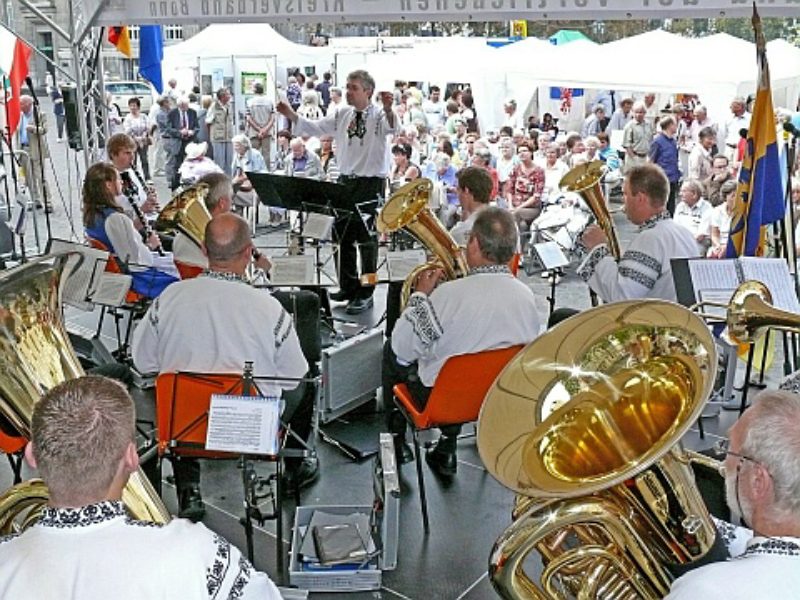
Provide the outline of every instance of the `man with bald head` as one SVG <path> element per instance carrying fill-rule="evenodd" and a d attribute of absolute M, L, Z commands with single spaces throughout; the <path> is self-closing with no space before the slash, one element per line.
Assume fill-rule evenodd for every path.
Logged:
<path fill-rule="evenodd" d="M 40 111 L 38 128 L 34 116 L 34 103 L 32 97 L 23 94 L 20 98 L 20 105 L 21 117 L 17 133 L 19 148 L 25 152 L 20 158 L 31 197 L 37 208 L 45 207 L 48 213 L 53 211 L 46 188 L 46 182 L 42 177 L 42 161 L 50 156 L 46 137 L 47 129 L 46 115 Z"/>
<path fill-rule="evenodd" d="M 209 373 L 242 373 L 245 362 L 252 361 L 256 376 L 301 378 L 309 371 L 291 317 L 268 291 L 251 287 L 243 277 L 254 253 L 248 222 L 229 211 L 214 217 L 206 227 L 204 248 L 209 268 L 196 278 L 180 281 L 154 302 L 136 329 L 133 345 L 133 361 L 141 373 L 166 373 L 182 371 Z M 199 489 L 200 471 L 198 461 L 181 459 L 173 462 L 181 515 L 198 520 L 204 511 Z M 292 464 L 287 460 L 287 473 L 293 470 L 292 483 L 309 483 L 317 475 L 316 463 L 297 461 Z M 303 439 L 310 433 L 310 412 L 304 406 L 296 408 L 290 422 L 293 430 Z M 259 385 L 263 394 L 278 397 L 283 391 L 297 387 L 296 381 L 265 381 Z"/>

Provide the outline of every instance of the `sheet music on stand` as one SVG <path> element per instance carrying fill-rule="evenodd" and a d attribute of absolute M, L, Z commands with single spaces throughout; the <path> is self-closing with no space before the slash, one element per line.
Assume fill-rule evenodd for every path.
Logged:
<path fill-rule="evenodd" d="M 793 281 L 786 261 L 781 258 L 742 257 L 735 259 L 676 259 L 672 261 L 674 279 L 679 301 L 688 306 L 698 301 L 711 301 L 727 303 L 737 287 L 746 281 L 755 280 L 764 283 L 772 295 L 774 307 L 800 314 L 800 303 L 794 290 Z"/>
<path fill-rule="evenodd" d="M 108 252 L 73 242 L 53 238 L 47 249 L 47 253 L 60 254 L 68 254 L 65 267 L 61 293 L 64 303 L 84 311 L 91 311 L 95 303 L 102 303 L 97 299 L 106 299 L 109 294 L 113 300 L 119 295 L 111 292 L 115 282 L 112 278 L 103 276 L 116 276 L 122 278 L 121 286 L 127 280 L 127 287 L 122 294 L 121 302 L 111 305 L 118 306 L 123 302 L 130 285 L 130 277 L 125 275 L 107 273 L 103 272 L 110 257 Z"/>
<path fill-rule="evenodd" d="M 206 443 L 206 449 L 211 450 L 246 454 L 277 455 L 280 449 L 279 435 L 280 419 L 284 404 L 282 400 L 276 397 L 225 395 L 215 394 L 210 398 Z"/>
<path fill-rule="evenodd" d="M 315 260 L 314 255 L 307 255 L 271 257 L 272 267 L 270 271 L 270 282 L 272 286 L 310 286 L 319 285 L 316 279 L 315 266 Z"/>
<path fill-rule="evenodd" d="M 391 282 L 404 281 L 414 268 L 426 262 L 427 257 L 424 249 L 409 249 L 411 250 L 393 251 L 387 252 L 385 256 L 386 280 Z"/>
<path fill-rule="evenodd" d="M 331 215 L 323 214 L 319 212 L 309 212 L 303 227 L 302 233 L 303 237 L 323 241 L 331 241 L 333 228 L 335 217 Z"/>
<path fill-rule="evenodd" d="M 532 245 L 536 257 L 544 270 L 552 270 L 558 268 L 567 266 L 570 260 L 565 256 L 559 243 L 552 241 L 548 241 Z"/>

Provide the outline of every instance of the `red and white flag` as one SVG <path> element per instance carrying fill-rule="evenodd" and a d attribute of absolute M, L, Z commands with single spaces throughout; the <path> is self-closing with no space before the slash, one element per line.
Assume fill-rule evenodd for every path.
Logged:
<path fill-rule="evenodd" d="M 29 62 L 32 51 L 22 40 L 4 27 L 0 27 L 0 71 L 8 79 L 10 88 L 6 103 L 6 115 L 10 136 L 15 133 L 21 118 L 19 102 L 22 84 L 29 73 Z"/>

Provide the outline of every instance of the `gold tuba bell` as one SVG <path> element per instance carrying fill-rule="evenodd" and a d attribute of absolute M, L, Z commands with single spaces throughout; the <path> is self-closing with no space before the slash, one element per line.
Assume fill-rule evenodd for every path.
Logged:
<path fill-rule="evenodd" d="M 608 209 L 601 185 L 601 181 L 604 174 L 605 165 L 603 161 L 598 160 L 577 165 L 565 174 L 560 181 L 559 186 L 562 191 L 578 193 L 588 205 L 596 220 L 597 224 L 604 232 L 608 240 L 609 249 L 614 258 L 619 259 L 621 255 L 619 243 L 613 221 Z"/>
<path fill-rule="evenodd" d="M 419 274 L 428 269 L 443 269 L 447 280 L 463 277 L 469 271 L 466 261 L 460 248 L 448 231 L 428 207 L 433 185 L 429 179 L 421 178 L 404 185 L 391 196 L 378 215 L 376 224 L 377 230 L 381 233 L 388 233 L 400 230 L 405 230 L 421 243 L 428 251 L 435 255 L 435 259 L 417 267 L 409 274 L 404 282 L 401 294 L 401 307 L 405 306 L 412 291 L 412 287 Z"/>
<path fill-rule="evenodd" d="M 192 186 L 180 192 L 161 210 L 155 223 L 155 227 L 158 231 L 167 232 L 176 230 L 180 231 L 186 235 L 199 246 L 203 244 L 206 226 L 212 217 L 206 205 L 205 200 L 209 192 L 209 186 L 203 182 Z"/>
<path fill-rule="evenodd" d="M 42 395 L 56 385 L 66 380 L 82 376 L 84 372 L 69 340 L 61 318 L 60 290 L 63 283 L 62 273 L 66 263 L 66 255 L 40 257 L 23 265 L 0 274 L 0 392 L 0 417 L 4 417 L 22 437 L 29 438 L 34 406 Z M 165 523 L 170 520 L 170 514 L 140 470 L 132 476 L 123 492 L 123 501 L 136 519 Z M 25 482 L 0 497 L 0 525 L 18 522 L 16 510 L 35 511 L 46 503 L 46 492 L 39 483 Z M 23 522 L 28 524 L 31 519 L 26 518 Z"/>
<path fill-rule="evenodd" d="M 501 597 L 509 599 L 584 599 L 623 600 L 663 598 L 673 580 L 667 565 L 682 565 L 702 559 L 714 543 L 716 530 L 696 486 L 691 466 L 694 457 L 682 449 L 679 439 L 698 418 L 711 390 L 717 365 L 714 341 L 703 320 L 686 308 L 664 301 L 625 301 L 606 305 L 582 312 L 544 333 L 511 360 L 495 381 L 484 402 L 478 425 L 478 447 L 485 466 L 502 484 L 521 494 L 512 524 L 496 542 L 490 557 L 490 579 Z M 538 553 L 540 577 L 528 575 L 529 555 Z"/>

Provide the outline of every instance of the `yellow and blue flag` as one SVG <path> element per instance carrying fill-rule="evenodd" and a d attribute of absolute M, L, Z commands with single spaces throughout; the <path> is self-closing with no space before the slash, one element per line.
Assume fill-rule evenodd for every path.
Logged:
<path fill-rule="evenodd" d="M 754 7 L 752 23 L 755 32 L 758 67 L 758 86 L 743 161 L 740 169 L 737 190 L 737 198 L 732 217 L 729 241 L 726 251 L 728 259 L 740 256 L 763 256 L 766 248 L 767 225 L 783 218 L 785 209 L 773 106 L 769 71 L 766 54 L 766 45 L 759 17 Z"/>

